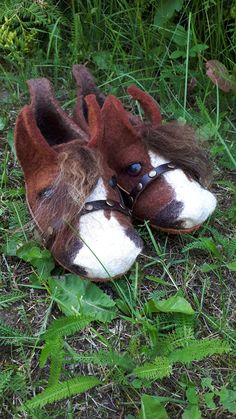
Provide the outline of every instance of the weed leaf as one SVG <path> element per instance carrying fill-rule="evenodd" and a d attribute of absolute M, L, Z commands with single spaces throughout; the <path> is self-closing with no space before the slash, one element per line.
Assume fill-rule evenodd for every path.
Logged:
<path fill-rule="evenodd" d="M 59 280 L 52 278 L 49 281 L 49 285 L 52 292 L 54 300 L 56 301 L 60 309 L 68 316 L 72 316 L 78 314 L 89 317 L 92 320 L 98 320 L 102 322 L 109 322 L 117 315 L 117 311 L 115 307 L 115 302 L 94 284 L 91 282 L 83 280 L 77 276 L 72 274 L 69 274 Z"/>
<path fill-rule="evenodd" d="M 26 294 L 20 291 L 14 291 L 7 294 L 3 295 L 0 296 L 0 309 L 1 309 L 5 308 L 19 300 L 23 299 L 26 295 Z"/>
<path fill-rule="evenodd" d="M 39 407 L 42 407 L 50 403 L 68 398 L 74 395 L 82 393 L 100 384 L 100 381 L 96 377 L 92 376 L 81 376 L 63 382 L 50 387 L 46 389 L 41 393 L 37 395 L 27 402 L 26 402 L 25 406 L 27 410 L 35 409 Z"/>
<path fill-rule="evenodd" d="M 180 362 L 185 364 L 197 360 L 201 360 L 208 356 L 215 354 L 221 354 L 227 352 L 229 352 L 230 348 L 228 343 L 224 341 L 217 339 L 206 339 L 202 340 L 197 340 L 185 347 L 181 349 L 176 350 L 167 356 L 173 362 Z"/>
<path fill-rule="evenodd" d="M 198 406 L 196 405 L 192 405 L 190 404 L 184 412 L 182 416 L 182 419 L 201 419 L 202 417 L 201 413 Z"/>
<path fill-rule="evenodd" d="M 218 393 L 216 394 L 220 396 L 220 401 L 224 408 L 225 409 L 226 409 L 231 413 L 236 413 L 236 392 L 235 390 L 231 390 L 224 387 L 222 387 Z"/>
<path fill-rule="evenodd" d="M 34 337 L 30 337 L 20 332 L 16 327 L 12 327 L 0 320 L 0 337 L 1 345 L 10 345 L 21 346 L 23 343 L 26 344 L 30 342 L 34 342 L 35 338 Z"/>
<path fill-rule="evenodd" d="M 34 242 L 28 242 L 21 247 L 17 250 L 16 255 L 23 260 L 32 264 L 32 266 L 36 268 L 40 277 L 46 279 L 54 268 L 55 267 L 55 263 L 50 252 L 48 250 L 39 248 Z"/>
<path fill-rule="evenodd" d="M 206 404 L 209 409 L 215 409 L 216 407 L 216 403 L 215 405 L 214 399 L 215 393 L 213 392 L 208 392 L 204 394 L 204 399 Z"/>
<path fill-rule="evenodd" d="M 206 62 L 206 67 L 207 71 L 206 72 L 207 76 L 211 79 L 213 83 L 219 87 L 222 91 L 227 92 L 236 92 L 236 82 L 233 80 L 224 64 L 223 64 L 217 60 L 210 60 Z"/>
<path fill-rule="evenodd" d="M 141 410 L 139 414 L 138 419 L 168 419 L 168 416 L 164 406 L 160 403 L 159 399 L 154 396 L 146 395 L 147 394 L 143 395 L 142 394 L 141 403 Z"/>
<path fill-rule="evenodd" d="M 103 351 L 101 350 L 97 352 L 86 352 L 81 354 L 74 351 L 71 353 L 73 361 L 81 363 L 89 364 L 102 365 L 114 366 L 116 365 L 125 370 L 129 371 L 133 369 L 135 365 L 133 360 L 130 356 L 125 353 L 123 354 L 112 350 L 108 351 Z"/>
<path fill-rule="evenodd" d="M 168 358 L 164 357 L 156 357 L 156 358 L 153 363 L 146 363 L 141 366 L 137 367 L 133 370 L 132 375 L 133 375 L 139 378 L 145 378 L 151 380 L 161 379 L 161 378 L 169 376 L 172 370 L 171 364 Z"/>
<path fill-rule="evenodd" d="M 182 297 L 177 294 L 169 298 L 157 301 L 153 298 L 154 305 L 158 311 L 167 313 L 172 312 L 180 313 L 184 313 L 189 315 L 194 314 L 194 311 L 191 306 L 189 302 Z"/>
<path fill-rule="evenodd" d="M 47 331 L 44 336 L 45 340 L 52 339 L 53 339 L 58 336 L 65 337 L 65 336 L 69 336 L 81 330 L 87 326 L 91 321 L 91 318 L 81 318 L 77 316 L 70 316 L 68 317 L 62 317 L 55 320 L 51 323 Z"/>
<path fill-rule="evenodd" d="M 234 262 L 228 263 L 226 264 L 227 268 L 231 271 L 236 271 L 236 261 L 232 261 Z"/>
<path fill-rule="evenodd" d="M 183 3 L 183 0 L 161 0 L 158 5 L 154 19 L 154 25 L 160 26 L 161 27 L 172 18 L 175 12 L 176 11 L 180 11 L 182 7 Z"/>
<path fill-rule="evenodd" d="M 11 379 L 11 376 L 13 372 L 13 370 L 5 370 L 0 372 L 0 392 L 2 395 L 5 389 L 8 385 Z"/>

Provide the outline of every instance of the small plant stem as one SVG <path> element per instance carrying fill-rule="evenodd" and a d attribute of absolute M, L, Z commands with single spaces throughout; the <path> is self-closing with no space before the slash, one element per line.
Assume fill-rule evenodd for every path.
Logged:
<path fill-rule="evenodd" d="M 187 99 L 188 80 L 188 72 L 189 58 L 190 40 L 190 36 L 191 18 L 192 15 L 190 11 L 189 15 L 188 24 L 188 32 L 187 41 L 186 52 L 186 56 L 185 75 L 185 79 L 184 98 L 184 112 L 183 114 L 184 120 L 186 115 Z"/>
<path fill-rule="evenodd" d="M 135 275 L 134 288 L 133 292 L 134 296 L 134 300 L 137 301 L 138 290 L 138 286 L 139 270 L 139 265 L 136 261 L 135 266 Z"/>
<path fill-rule="evenodd" d="M 90 330 L 98 337 L 103 344 L 111 350 L 112 350 L 112 347 L 108 340 L 103 336 L 96 330 L 92 327 L 90 325 Z"/>
<path fill-rule="evenodd" d="M 219 114 L 219 110 L 220 106 L 219 105 L 219 91 L 218 84 L 216 84 L 216 106 L 217 104 L 216 109 L 216 125 L 217 131 L 218 131 L 220 124 Z"/>
<path fill-rule="evenodd" d="M 215 133 L 215 134 L 218 138 L 220 142 L 224 147 L 225 150 L 233 164 L 236 169 L 236 161 L 229 148 L 222 137 L 221 136 L 217 130 Z M 207 111 L 206 113 L 205 113 L 210 123 L 216 128 L 215 125 L 209 115 Z"/>
<path fill-rule="evenodd" d="M 26 242 L 28 242 L 28 239 L 25 233 L 24 228 L 21 221 L 18 211 L 13 201 L 13 207 L 17 216 L 17 218 L 19 222 L 22 232 Z"/>

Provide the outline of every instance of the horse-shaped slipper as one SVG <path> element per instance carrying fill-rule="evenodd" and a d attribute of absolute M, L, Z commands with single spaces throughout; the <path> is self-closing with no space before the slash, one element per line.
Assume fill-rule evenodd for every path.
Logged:
<path fill-rule="evenodd" d="M 27 202 L 33 218 L 45 240 L 46 245 L 51 251 L 57 262 L 68 270 L 81 276 L 96 281 L 105 281 L 123 275 L 132 265 L 142 248 L 142 241 L 132 226 L 130 218 L 130 210 L 126 208 L 122 200 L 120 192 L 116 185 L 115 171 L 107 165 L 105 157 L 100 150 L 104 132 L 104 128 L 99 109 L 95 96 L 91 95 L 86 98 L 88 113 L 88 124 L 81 128 L 71 120 L 61 108 L 55 98 L 51 84 L 47 79 L 43 78 L 28 81 L 32 104 L 24 106 L 17 118 L 15 132 L 15 144 L 17 156 L 24 173 L 26 188 Z"/>
<path fill-rule="evenodd" d="M 104 124 L 104 135 L 101 150 L 108 163 L 117 173 L 118 184 L 124 196 L 126 203 L 133 212 L 133 216 L 141 220 L 150 220 L 151 225 L 167 232 L 176 234 L 194 231 L 211 215 L 216 206 L 216 198 L 207 188 L 211 172 L 211 166 L 205 152 L 198 144 L 195 131 L 191 126 L 175 122 L 163 123 L 159 107 L 152 97 L 135 86 L 129 86 L 128 91 L 133 99 L 137 100 L 143 109 L 148 122 L 144 122 L 141 118 L 125 110 L 121 102 L 114 96 L 105 96 L 100 92 L 88 70 L 83 65 L 74 65 L 73 74 L 78 86 L 77 100 L 73 118 L 79 125 L 86 121 L 87 109 L 85 99 L 86 95 L 94 93 L 101 108 L 101 113 Z"/>

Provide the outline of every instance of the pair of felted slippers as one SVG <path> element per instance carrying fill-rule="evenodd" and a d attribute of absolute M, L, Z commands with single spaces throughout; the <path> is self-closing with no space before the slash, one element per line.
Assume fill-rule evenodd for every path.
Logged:
<path fill-rule="evenodd" d="M 160 110 L 153 98 L 133 85 L 128 90 L 132 97 L 139 102 L 144 111 L 147 121 L 127 111 L 116 97 L 109 95 L 106 98 L 96 85 L 89 71 L 84 66 L 74 65 L 73 72 L 78 88 L 76 104 L 72 119 L 64 112 L 55 98 L 51 83 L 46 79 L 28 80 L 31 102 L 22 109 L 17 119 L 15 133 L 16 152 L 24 173 L 28 205 L 35 221 L 55 259 L 68 270 L 84 277 L 100 281 L 108 280 L 121 275 L 129 269 L 142 249 L 142 242 L 132 225 L 131 215 L 141 220 L 147 219 L 154 226 L 172 233 L 181 233 L 195 230 L 214 210 L 216 203 L 215 197 L 203 187 L 209 175 L 209 165 L 205 153 L 199 146 L 196 140 L 194 131 L 191 127 L 173 122 L 164 124 L 161 120 Z"/>

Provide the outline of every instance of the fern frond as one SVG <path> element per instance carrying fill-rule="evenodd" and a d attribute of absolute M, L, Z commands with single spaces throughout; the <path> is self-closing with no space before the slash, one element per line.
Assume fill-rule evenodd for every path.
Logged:
<path fill-rule="evenodd" d="M 55 336 L 60 336 L 62 337 L 69 336 L 81 330 L 87 326 L 92 320 L 91 318 L 81 318 L 77 316 L 71 316 L 67 317 L 62 317 L 53 321 L 50 325 L 44 336 L 45 340 L 49 340 L 54 339 Z"/>
<path fill-rule="evenodd" d="M 0 393 L 2 397 L 4 393 L 4 392 L 9 393 L 11 393 L 15 395 L 17 394 L 21 396 L 25 395 L 26 396 L 28 390 L 26 382 L 26 378 L 23 372 L 19 370 L 15 371 L 14 367 L 9 367 L 9 369 L 3 370 L 0 374 Z"/>
<path fill-rule="evenodd" d="M 221 255 L 216 245 L 212 239 L 207 237 L 201 237 L 193 242 L 192 242 L 183 247 L 182 251 L 183 253 L 188 251 L 191 250 L 196 249 L 203 250 L 207 251 L 217 257 L 220 257 Z"/>
<path fill-rule="evenodd" d="M 156 357 L 156 358 L 153 363 L 146 363 L 142 366 L 137 367 L 132 371 L 132 375 L 134 375 L 137 377 L 152 380 L 160 379 L 164 377 L 168 377 L 171 374 L 172 370 L 172 366 L 170 360 L 166 357 Z"/>
<path fill-rule="evenodd" d="M 0 319 L 0 341 L 2 345 L 7 345 L 12 344 L 16 346 L 20 345 L 23 343 L 27 343 L 31 342 L 32 343 L 34 342 L 36 338 L 34 337 L 28 336 L 22 333 L 14 327 L 14 328 L 8 325 L 2 321 Z"/>
<path fill-rule="evenodd" d="M 178 328 L 188 328 L 194 330 L 195 315 L 191 315 L 182 313 L 159 313 L 158 317 L 159 325 L 159 331 L 163 332 L 167 330 L 175 330 Z"/>
<path fill-rule="evenodd" d="M 228 342 L 217 339 L 205 339 L 203 340 L 196 340 L 192 343 L 182 349 L 176 350 L 170 354 L 169 354 L 168 358 L 173 362 L 179 362 L 184 364 L 204 359 L 206 357 L 216 354 L 220 354 L 231 351 Z"/>
<path fill-rule="evenodd" d="M 131 370 L 133 369 L 135 364 L 134 363 L 131 357 L 126 354 L 122 354 L 118 352 L 110 350 L 111 351 L 101 351 L 103 350 L 96 352 L 92 352 L 79 354 L 74 351 L 70 352 L 74 361 L 87 364 L 93 364 L 103 366 L 101 365 L 114 366 L 116 365 L 127 371 Z"/>
<path fill-rule="evenodd" d="M 212 235 L 216 243 L 221 246 L 222 250 L 226 257 L 230 259 L 233 258 L 236 252 L 236 236 L 230 238 L 223 235 L 218 230 L 213 227 L 210 227 L 208 228 Z"/>
<path fill-rule="evenodd" d="M 26 295 L 26 294 L 20 291 L 14 291 L 0 296 L 0 309 L 5 308 L 17 301 L 23 299 Z"/>
<path fill-rule="evenodd" d="M 5 389 L 8 385 L 11 379 L 11 378 L 13 371 L 13 370 L 8 369 L 10 370 L 7 370 L 0 372 L 0 392 L 2 395 Z"/>
<path fill-rule="evenodd" d="M 56 340 L 57 342 L 54 347 L 54 349 L 51 353 L 50 356 L 51 358 L 50 373 L 48 381 L 48 385 L 49 387 L 57 384 L 59 380 L 63 363 L 65 355 L 65 352 L 63 348 L 63 343 L 62 339 L 58 337 Z"/>
<path fill-rule="evenodd" d="M 80 394 L 102 383 L 96 377 L 92 376 L 81 376 L 73 379 L 68 380 L 45 389 L 42 393 L 37 395 L 27 402 L 26 401 L 25 407 L 30 410 L 35 408 L 42 407 L 50 403 L 65 399 L 77 394 Z"/>
<path fill-rule="evenodd" d="M 26 375 L 22 372 L 24 371 L 17 371 L 11 377 L 8 387 L 11 392 L 16 395 L 17 394 L 25 398 L 28 392 L 28 389 L 26 381 Z"/>
<path fill-rule="evenodd" d="M 168 334 L 167 336 L 159 338 L 157 345 L 158 354 L 161 355 L 167 355 L 173 351 L 177 348 L 184 347 L 190 344 L 194 339 L 193 329 L 188 327 L 182 327 L 184 328 L 179 328 L 174 331 L 173 332 Z"/>
<path fill-rule="evenodd" d="M 41 351 L 40 357 L 39 358 L 39 362 L 40 368 L 42 368 L 44 367 L 46 363 L 48 358 L 53 351 L 54 349 L 55 341 L 53 340 L 48 340 L 45 344 Z"/>
<path fill-rule="evenodd" d="M 41 368 L 44 367 L 48 357 L 56 353 L 61 350 L 62 347 L 63 349 L 63 341 L 60 336 L 55 336 L 53 339 L 47 340 L 43 348 L 42 349 L 40 357 L 39 362 Z"/>
<path fill-rule="evenodd" d="M 45 365 L 48 358 L 49 356 L 51 360 L 50 371 L 50 373 L 48 383 L 49 386 L 55 385 L 59 381 L 61 370 L 63 363 L 65 354 L 63 346 L 63 341 L 61 337 L 60 336 L 56 336 L 52 339 L 47 341 L 41 352 L 39 360 L 39 364 L 42 369 Z"/>

